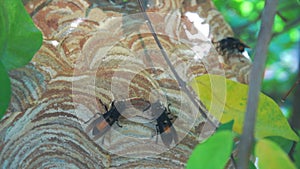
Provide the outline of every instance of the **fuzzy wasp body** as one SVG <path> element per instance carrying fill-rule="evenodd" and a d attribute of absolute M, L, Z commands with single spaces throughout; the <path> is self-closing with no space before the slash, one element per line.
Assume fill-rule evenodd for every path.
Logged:
<path fill-rule="evenodd" d="M 160 113 L 160 114 L 156 120 L 157 124 L 156 125 L 157 135 L 160 134 L 162 141 L 164 144 L 164 145 L 169 147 L 173 141 L 174 139 L 175 145 L 178 141 L 178 136 L 176 131 L 169 117 L 168 116 L 169 113 L 170 115 L 169 106 L 168 104 L 168 108 L 165 107 L 158 101 L 151 106 L 153 110 L 151 110 L 156 112 L 154 113 Z"/>
<path fill-rule="evenodd" d="M 241 59 L 242 54 L 245 50 L 245 48 L 249 48 L 249 46 L 248 46 L 242 42 L 238 39 L 232 37 L 228 37 L 216 42 L 212 42 L 216 44 L 216 48 L 219 54 L 223 56 L 225 60 L 225 62 L 229 61 L 229 57 L 230 58 L 234 56 L 238 56 L 239 60 L 242 62 L 244 62 L 243 59 Z"/>
<path fill-rule="evenodd" d="M 249 48 L 249 46 L 248 46 L 240 41 L 241 40 L 232 37 L 228 37 L 223 39 L 218 42 L 219 43 L 219 47 L 218 47 L 220 51 L 224 52 L 227 51 L 230 53 L 234 53 L 235 52 L 239 53 L 243 53 L 245 49 L 245 48 Z"/>
<path fill-rule="evenodd" d="M 121 115 L 121 113 L 119 113 L 125 109 L 125 104 L 123 101 L 119 101 L 117 102 L 113 101 L 109 110 L 108 109 L 102 102 L 103 101 L 99 100 L 102 105 L 104 105 L 105 109 L 106 109 L 106 113 L 105 113 L 93 121 L 88 127 L 88 131 L 92 129 L 92 135 L 96 138 L 102 137 L 106 132 L 110 130 L 111 126 L 115 123 L 120 127 L 122 127 L 118 122 L 119 118 Z"/>
<path fill-rule="evenodd" d="M 138 110 L 145 111 L 150 108 L 151 104 L 143 99 L 139 98 L 132 98 L 126 101 L 125 100 L 121 101 L 113 101 L 111 104 L 110 108 L 108 109 L 106 105 L 104 105 L 102 101 L 99 98 L 99 102 L 104 106 L 106 111 L 105 113 L 100 115 L 101 116 L 95 119 L 95 120 L 91 122 L 87 128 L 87 132 L 92 130 L 92 136 L 96 139 L 102 137 L 105 133 L 109 131 L 111 127 L 115 122 L 119 127 L 123 127 L 118 123 L 122 112 L 129 108 L 128 105 L 130 105 L 134 107 L 134 108 Z M 101 113 L 96 113 L 99 114 Z"/>

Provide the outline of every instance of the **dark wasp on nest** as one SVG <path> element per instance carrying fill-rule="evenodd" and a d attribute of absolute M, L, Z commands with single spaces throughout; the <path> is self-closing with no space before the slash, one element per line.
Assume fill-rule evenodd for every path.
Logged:
<path fill-rule="evenodd" d="M 155 135 L 159 135 L 160 134 L 162 141 L 163 142 L 165 146 L 169 147 L 173 141 L 174 139 L 175 144 L 178 143 L 178 136 L 176 131 L 172 123 L 170 117 L 169 119 L 168 114 L 170 114 L 170 110 L 169 108 L 170 104 L 169 103 L 168 107 L 163 106 L 161 102 L 159 101 L 157 101 L 151 105 L 151 112 L 157 114 L 159 114 L 157 118 L 156 119 L 156 130 L 157 134 Z M 157 141 L 157 136 L 156 138 L 156 143 Z"/>
<path fill-rule="evenodd" d="M 230 56 L 231 55 L 238 54 L 242 54 L 245 50 L 245 48 L 250 48 L 249 46 L 239 40 L 239 39 L 231 37 L 228 37 L 213 43 L 217 44 L 216 47 L 217 51 L 222 55 L 228 60 Z"/>
<path fill-rule="evenodd" d="M 127 108 L 127 104 L 128 104 L 125 100 L 117 101 L 112 101 L 110 108 L 108 109 L 106 105 L 99 99 L 99 101 L 106 111 L 104 114 L 97 113 L 95 113 L 100 115 L 100 117 L 99 117 L 94 120 L 88 125 L 87 130 L 88 131 L 92 130 L 92 136 L 96 139 L 100 138 L 101 137 L 110 130 L 111 126 L 115 123 L 116 123 L 118 127 L 122 127 L 119 123 L 119 119 L 121 115 L 122 112 Z M 150 104 L 142 99 L 133 99 L 129 101 L 134 102 L 135 107 L 136 106 L 143 105 L 143 109 L 143 111 L 145 111 L 150 108 Z M 92 118 L 86 122 L 84 123 L 88 123 Z M 144 106 L 145 103 L 147 103 L 146 106 Z"/>

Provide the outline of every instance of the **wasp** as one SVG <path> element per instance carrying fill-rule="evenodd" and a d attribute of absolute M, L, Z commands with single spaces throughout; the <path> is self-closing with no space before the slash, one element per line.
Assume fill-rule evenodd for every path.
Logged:
<path fill-rule="evenodd" d="M 224 57 L 227 61 L 229 58 L 230 57 L 237 54 L 242 54 L 245 50 L 245 48 L 250 48 L 250 47 L 242 42 L 238 39 L 232 37 L 228 37 L 216 42 L 212 42 L 216 44 L 217 44 L 216 47 L 217 50 L 220 55 L 224 56 Z M 241 59 L 241 58 L 238 59 L 243 62 Z"/>
<path fill-rule="evenodd" d="M 165 146 L 169 147 L 173 141 L 174 139 L 175 145 L 178 141 L 178 136 L 176 131 L 169 117 L 168 118 L 168 114 L 170 114 L 170 110 L 169 108 L 170 104 L 169 103 L 168 108 L 164 107 L 160 102 L 161 101 L 158 101 L 154 103 L 153 104 L 151 107 L 151 111 L 156 113 L 160 113 L 160 114 L 156 120 L 156 127 L 157 135 L 160 134 L 162 141 L 163 142 Z M 157 140 L 156 141 L 157 143 Z"/>
<path fill-rule="evenodd" d="M 112 125 L 115 123 L 120 127 L 123 127 L 117 122 L 119 122 L 119 118 L 121 115 L 120 111 L 121 112 L 125 110 L 126 106 L 124 101 L 113 101 L 111 104 L 110 109 L 107 108 L 107 106 L 103 104 L 103 103 L 99 98 L 99 102 L 105 107 L 106 113 L 105 113 L 96 119 L 88 126 L 87 130 L 90 131 L 92 128 L 92 135 L 95 136 L 96 139 L 102 137 L 105 133 L 109 131 Z"/>
<path fill-rule="evenodd" d="M 228 37 L 223 39 L 218 42 L 219 44 L 217 48 L 219 50 L 222 52 L 226 52 L 226 51 L 230 53 L 243 53 L 245 50 L 245 48 L 249 48 L 249 46 L 245 44 L 238 39 L 232 37 Z"/>
<path fill-rule="evenodd" d="M 97 118 L 87 127 L 87 131 L 93 130 L 92 131 L 92 135 L 97 139 L 101 137 L 107 132 L 110 130 L 111 126 L 115 123 L 116 123 L 118 127 L 122 127 L 119 123 L 119 119 L 123 111 L 128 108 L 127 104 L 129 104 L 129 102 L 122 100 L 124 101 L 112 101 L 111 105 L 109 110 L 106 105 L 99 99 L 99 101 L 106 111 L 106 113 L 102 114 L 101 115 L 101 116 Z M 145 111 L 150 108 L 150 103 L 142 99 L 138 98 L 134 98 L 129 100 L 131 105 L 140 110 Z M 101 113 L 96 113 L 99 114 Z"/>

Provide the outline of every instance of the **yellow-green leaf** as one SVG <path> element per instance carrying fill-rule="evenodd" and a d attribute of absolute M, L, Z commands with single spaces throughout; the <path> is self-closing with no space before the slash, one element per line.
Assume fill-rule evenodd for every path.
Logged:
<path fill-rule="evenodd" d="M 222 118 L 220 119 L 221 123 L 225 123 L 234 120 L 233 130 L 238 133 L 242 133 L 242 129 L 246 107 L 247 102 L 248 86 L 246 85 L 229 80 L 221 76 L 213 75 L 204 75 L 195 78 L 193 82 L 190 83 L 191 86 L 199 96 L 201 101 L 205 104 L 211 114 L 219 119 L 222 114 Z M 261 93 L 259 98 L 259 102 L 257 118 L 255 129 L 255 138 L 261 138 L 269 136 L 280 136 L 291 140 L 298 141 L 299 139 L 295 132 L 291 128 L 286 119 L 283 115 L 279 107 L 272 99 L 265 95 Z"/>
<path fill-rule="evenodd" d="M 295 165 L 293 164 L 285 152 L 276 144 L 271 141 L 264 139 L 260 140 L 259 140 L 255 146 L 255 155 L 258 159 L 258 165 L 259 169 L 296 169 Z"/>

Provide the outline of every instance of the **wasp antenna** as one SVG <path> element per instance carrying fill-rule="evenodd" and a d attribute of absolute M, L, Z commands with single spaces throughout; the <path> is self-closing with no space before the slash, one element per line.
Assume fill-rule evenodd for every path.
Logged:
<path fill-rule="evenodd" d="M 100 102 L 103 107 L 104 105 L 105 110 L 108 111 L 108 110 L 107 106 L 103 103 L 101 99 L 99 99 L 99 103 Z"/>
<path fill-rule="evenodd" d="M 167 109 L 168 107 L 168 111 L 170 114 L 170 109 L 171 103 L 168 103 Z"/>

